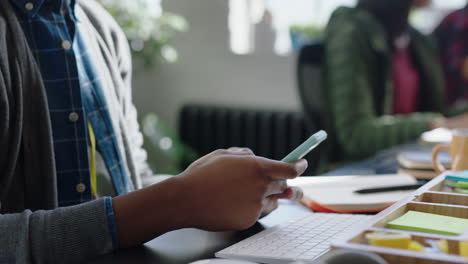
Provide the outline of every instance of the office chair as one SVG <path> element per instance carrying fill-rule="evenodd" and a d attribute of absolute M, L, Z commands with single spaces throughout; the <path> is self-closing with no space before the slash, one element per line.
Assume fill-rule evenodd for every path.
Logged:
<path fill-rule="evenodd" d="M 325 48 L 322 41 L 318 40 L 302 47 L 299 53 L 297 61 L 297 84 L 301 101 L 302 102 L 303 110 L 308 126 L 318 129 L 323 129 L 327 131 L 329 135 L 328 140 L 319 148 L 319 155 L 324 156 L 321 165 L 323 166 L 330 162 L 334 162 L 341 161 L 341 159 L 336 142 L 328 110 L 323 77 L 324 76 L 323 69 Z"/>
<path fill-rule="evenodd" d="M 297 69 L 297 83 L 304 113 L 309 124 L 316 124 L 320 128 L 324 128 L 324 116 L 326 112 L 325 97 L 323 86 L 323 77 L 322 68 L 324 57 L 324 45 L 320 40 L 306 45 L 301 48 L 298 58 Z"/>

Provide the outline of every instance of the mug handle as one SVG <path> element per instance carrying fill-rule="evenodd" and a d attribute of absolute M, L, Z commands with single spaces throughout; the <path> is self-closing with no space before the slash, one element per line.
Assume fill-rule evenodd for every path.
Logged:
<path fill-rule="evenodd" d="M 444 166 L 437 158 L 440 151 L 444 150 L 450 153 L 451 146 L 449 145 L 436 145 L 432 153 L 432 160 L 433 166 L 436 172 L 440 174 L 444 173 L 447 169 Z"/>

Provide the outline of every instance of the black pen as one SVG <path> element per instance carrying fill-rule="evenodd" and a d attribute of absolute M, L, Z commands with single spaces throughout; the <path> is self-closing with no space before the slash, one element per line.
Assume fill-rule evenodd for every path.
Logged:
<path fill-rule="evenodd" d="M 403 185 L 391 186 L 379 187 L 362 189 L 354 191 L 356 193 L 363 194 L 367 194 L 376 193 L 393 191 L 408 190 L 412 190 L 417 189 L 423 186 L 425 183 L 420 182 L 420 183 L 415 184 Z"/>

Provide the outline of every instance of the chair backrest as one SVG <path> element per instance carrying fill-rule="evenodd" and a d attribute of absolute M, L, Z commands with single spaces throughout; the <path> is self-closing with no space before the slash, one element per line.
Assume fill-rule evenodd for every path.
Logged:
<path fill-rule="evenodd" d="M 194 149 L 198 154 L 203 155 L 217 149 L 235 146 L 248 147 L 253 150 L 255 154 L 272 159 L 280 160 L 310 136 L 311 131 L 316 131 L 317 129 L 306 125 L 303 113 L 289 111 L 248 108 L 241 108 L 218 105 L 197 103 L 184 105 L 179 114 L 179 134 L 183 142 Z M 306 157 L 309 163 L 309 168 L 305 173 L 308 175 L 315 175 L 319 166 L 319 158 L 322 156 L 315 151 Z"/>
<path fill-rule="evenodd" d="M 323 129 L 327 131 L 329 136 L 326 142 L 320 146 L 318 151 L 322 157 L 324 166 L 330 162 L 337 162 L 342 160 L 339 147 L 336 143 L 336 139 L 330 118 L 325 91 L 323 76 L 324 76 L 323 69 L 325 48 L 322 41 L 316 41 L 302 47 L 299 53 L 297 65 L 297 84 L 303 107 L 303 111 L 308 127 L 318 129 Z"/>
<path fill-rule="evenodd" d="M 315 127 L 326 128 L 324 121 L 326 114 L 326 103 L 323 85 L 323 77 L 322 69 L 324 58 L 324 47 L 323 42 L 317 41 L 304 46 L 303 46 L 300 51 L 298 58 L 297 71 L 297 83 L 304 113 L 308 122 L 312 123 Z"/>

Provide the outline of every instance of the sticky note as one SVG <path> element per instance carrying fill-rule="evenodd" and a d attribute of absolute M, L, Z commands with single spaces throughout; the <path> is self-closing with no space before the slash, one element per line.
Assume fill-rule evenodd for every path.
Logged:
<path fill-rule="evenodd" d="M 468 182 L 460 181 L 456 183 L 456 186 L 462 188 L 468 189 Z"/>
<path fill-rule="evenodd" d="M 407 213 L 396 219 L 388 223 L 387 226 L 388 228 L 412 231 L 432 233 L 450 235 L 459 235 L 463 233 L 468 230 L 468 219 L 459 218 L 447 216 L 426 213 L 414 211 L 408 211 Z"/>
<path fill-rule="evenodd" d="M 463 241 L 459 242 L 459 253 L 461 256 L 468 257 L 468 241 Z"/>
<path fill-rule="evenodd" d="M 448 253 L 449 252 L 448 241 L 446 240 L 440 240 L 436 242 L 436 244 L 439 250 L 440 250 L 445 253 Z"/>
<path fill-rule="evenodd" d="M 425 247 L 420 243 L 416 241 L 411 241 L 408 247 L 409 250 L 418 251 L 422 252 L 425 251 Z"/>
<path fill-rule="evenodd" d="M 409 247 L 411 240 L 411 236 L 407 234 L 382 233 L 374 232 L 376 233 L 370 233 L 365 236 L 368 240 L 370 245 L 386 247 L 399 248 L 406 249 Z"/>
<path fill-rule="evenodd" d="M 447 180 L 460 181 L 468 182 L 468 171 L 462 171 L 458 172 L 452 172 L 447 175 L 445 179 Z"/>

